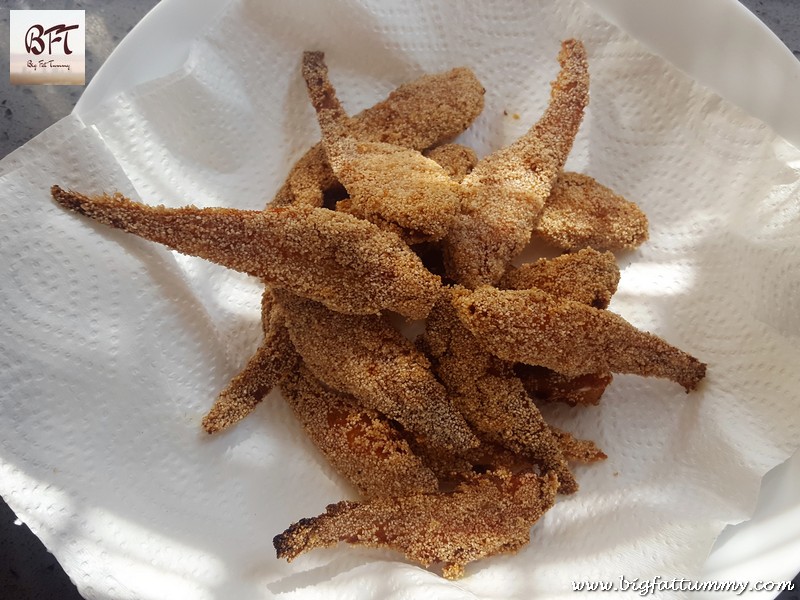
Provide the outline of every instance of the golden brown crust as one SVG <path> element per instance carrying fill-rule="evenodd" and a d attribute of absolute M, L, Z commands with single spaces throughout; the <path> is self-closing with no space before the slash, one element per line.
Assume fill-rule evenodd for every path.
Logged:
<path fill-rule="evenodd" d="M 528 396 L 519 379 L 507 372 L 495 375 L 487 373 L 477 381 L 475 394 L 453 397 L 454 402 L 482 440 L 491 441 L 537 464 L 543 472 L 552 472 L 559 478 L 559 492 L 566 494 L 576 493 L 578 485 L 559 444 L 536 406 Z"/>
<path fill-rule="evenodd" d="M 368 142 L 383 142 L 420 151 L 454 137 L 466 129 L 483 109 L 484 89 L 471 70 L 464 68 L 457 68 L 440 74 L 426 75 L 400 86 L 383 101 L 349 119 L 348 132 L 356 140 Z M 322 144 L 318 142 L 295 165 L 270 206 L 284 206 L 292 203 L 322 207 L 324 193 L 337 183 Z"/>
<path fill-rule="evenodd" d="M 208 432 L 219 431 L 243 418 L 251 411 L 275 383 L 282 364 L 290 361 L 293 354 L 286 349 L 287 340 L 285 331 L 268 333 L 264 343 L 248 363 L 243 372 L 236 376 L 220 395 L 212 409 L 202 422 Z M 444 86 L 449 86 L 467 95 L 457 100 L 465 110 L 464 115 L 469 120 L 481 110 L 475 104 L 482 104 L 482 90 L 469 71 L 457 70 L 445 75 L 425 78 L 419 82 L 410 84 L 394 94 L 392 99 L 366 112 L 364 122 L 357 129 L 359 134 L 368 134 L 369 127 L 385 120 L 386 124 L 402 131 L 398 140 L 426 140 L 436 130 L 428 127 L 420 133 L 408 127 L 408 123 L 393 122 L 386 111 L 406 108 L 416 95 Z M 316 203 L 303 196 L 299 190 L 311 190 L 315 186 L 307 184 L 325 180 L 326 164 L 314 158 L 318 153 L 312 152 L 302 159 L 290 178 L 301 197 L 293 196 L 285 185 L 281 193 L 286 196 L 283 202 Z M 331 104 L 331 96 L 335 101 L 335 94 L 328 94 L 327 104 Z M 447 124 L 439 120 L 438 124 L 446 128 Z M 307 182 L 300 184 L 300 179 L 307 177 Z M 428 141 L 417 141 L 424 144 Z"/>
<path fill-rule="evenodd" d="M 453 143 L 449 143 L 440 145 L 425 151 L 423 154 L 441 166 L 451 179 L 456 182 L 460 183 L 467 174 L 469 174 L 478 162 L 477 156 L 474 150 L 466 146 Z"/>
<path fill-rule="evenodd" d="M 553 259 L 541 259 L 509 270 L 499 284 L 501 288 L 517 290 L 536 288 L 563 299 L 571 300 L 599 308 L 606 308 L 617 288 L 620 276 L 614 255 L 610 252 L 602 253 L 588 247 L 573 254 L 563 255 Z"/>
<path fill-rule="evenodd" d="M 589 75 L 585 49 L 582 43 L 575 40 L 563 41 L 559 59 L 561 70 L 552 86 L 550 103 L 541 119 L 518 141 L 482 159 L 462 182 L 464 189 L 461 212 L 455 219 L 453 227 L 444 241 L 445 261 L 451 279 L 470 288 L 496 283 L 507 269 L 512 259 L 520 253 L 529 241 L 538 216 L 550 193 L 551 187 L 562 168 L 580 124 L 588 98 Z"/>
<path fill-rule="evenodd" d="M 488 351 L 508 361 L 543 366 L 569 376 L 610 371 L 666 378 L 679 382 L 687 391 L 693 390 L 705 375 L 706 365 L 654 335 L 637 330 L 619 315 L 575 302 L 556 298 L 540 290 L 504 291 L 484 286 L 467 295 L 456 298 L 454 302 L 460 319 Z"/>
<path fill-rule="evenodd" d="M 436 448 L 426 447 L 414 444 L 413 440 L 409 440 L 410 445 L 427 467 L 431 469 L 439 480 L 439 491 L 446 491 L 475 475 L 502 468 L 515 473 L 534 470 L 538 465 L 523 455 L 515 453 L 498 444 L 483 440 L 479 446 L 456 454 Z M 593 441 L 580 439 L 566 431 L 550 426 L 552 434 L 567 461 L 587 464 L 607 459 L 606 455 Z"/>
<path fill-rule="evenodd" d="M 612 373 L 593 373 L 571 377 L 562 374 L 543 367 L 521 364 L 516 364 L 514 369 L 529 396 L 537 403 L 548 403 L 559 402 L 573 406 L 580 405 L 597 405 L 605 390 L 613 378 Z"/>
<path fill-rule="evenodd" d="M 569 250 L 590 247 L 600 250 L 619 250 L 636 248 L 648 239 L 648 222 L 645 214 L 634 204 L 588 176 L 576 173 L 564 172 L 559 175 L 535 226 L 534 235 L 562 249 Z"/>
<path fill-rule="evenodd" d="M 478 443 L 465 421 L 448 399 L 444 387 L 436 380 L 424 355 L 394 328 L 386 317 L 379 315 L 358 316 L 336 313 L 317 303 L 299 298 L 284 291 L 276 291 L 276 297 L 285 314 L 286 324 L 294 346 L 311 372 L 328 386 L 354 396 L 364 407 L 376 410 L 399 422 L 407 429 L 431 444 L 454 449 L 465 449 Z"/>
<path fill-rule="evenodd" d="M 350 133 L 349 120 L 339 104 L 333 87 L 328 80 L 327 69 L 321 53 L 305 53 L 303 64 L 303 75 L 306 81 L 309 97 L 316 111 L 330 165 L 336 177 L 349 193 L 349 200 L 339 204 L 338 209 L 374 223 L 397 234 L 409 243 L 439 240 L 446 234 L 460 205 L 459 187 L 437 163 L 421 155 L 418 151 L 383 142 L 360 141 Z"/>
<path fill-rule="evenodd" d="M 568 254 L 552 259 L 541 259 L 508 271 L 501 282 L 501 287 L 519 290 L 536 288 L 560 298 L 575 301 L 598 308 L 606 308 L 618 285 L 620 274 L 614 256 L 609 252 L 602 253 L 590 248 L 572 254 Z M 596 373 L 570 377 L 543 367 L 518 364 L 514 369 L 529 396 L 538 402 L 561 402 L 573 405 L 596 405 L 612 379 L 611 373 Z"/>
<path fill-rule="evenodd" d="M 324 53 L 317 51 L 307 51 L 302 54 L 301 73 L 306 83 L 307 93 L 313 107 L 318 111 L 323 110 L 334 113 L 334 121 L 342 121 L 342 125 L 347 129 L 349 119 L 346 112 L 339 102 L 335 89 L 328 77 L 328 69 L 324 59 Z"/>
<path fill-rule="evenodd" d="M 269 286 L 262 303 L 264 341 L 243 371 L 230 382 L 202 423 L 208 432 L 218 431 L 244 418 L 276 383 L 307 433 L 333 466 L 357 487 L 366 501 L 333 504 L 319 517 L 303 519 L 273 539 L 278 556 L 291 560 L 303 551 L 339 542 L 394 548 L 423 565 L 442 562 L 444 577 L 460 577 L 467 562 L 498 553 L 515 551 L 529 540 L 529 527 L 553 504 L 557 491 L 572 493 L 579 487 L 567 461 L 590 463 L 607 458 L 597 445 L 547 424 L 535 402 L 596 403 L 611 379 L 610 370 L 671 378 L 690 390 L 705 376 L 705 364 L 604 310 L 620 281 L 613 255 L 588 248 L 569 256 L 509 268 L 533 234 L 561 247 L 631 248 L 647 238 L 647 221 L 637 207 L 585 175 L 561 172 L 588 101 L 588 69 L 583 44 L 567 39 L 559 52 L 560 69 L 545 113 L 522 138 L 479 161 L 471 149 L 441 142 L 465 129 L 482 108 L 484 91 L 471 72 L 461 68 L 400 87 L 385 101 L 351 118 L 339 102 L 321 52 L 304 53 L 302 72 L 324 138 L 297 162 L 267 211 L 147 207 L 118 195 L 89 197 L 52 187 L 53 198 L 65 207 L 106 224 L 261 278 Z M 384 309 L 427 320 L 425 333 L 413 345 L 394 327 Z M 440 275 L 457 286 L 443 290 Z"/>
<path fill-rule="evenodd" d="M 234 377 L 217 398 L 214 404 L 202 421 L 202 426 L 208 434 L 216 433 L 229 427 L 246 417 L 261 401 L 297 364 L 297 357 L 281 318 L 272 308 L 271 293 L 267 288 L 262 299 L 262 323 L 264 330 L 264 340 L 242 371 Z"/>
<path fill-rule="evenodd" d="M 558 441 L 560 447 L 567 460 L 586 464 L 596 462 L 607 459 L 607 455 L 591 440 L 585 440 L 577 438 L 572 434 L 558 428 L 551 426 L 551 430 Z"/>
<path fill-rule="evenodd" d="M 459 483 L 469 480 L 474 475 L 501 468 L 514 472 L 519 472 L 525 470 L 531 471 L 535 469 L 536 465 L 524 457 L 514 453 L 499 445 L 482 439 L 479 446 L 455 453 L 444 449 L 418 444 L 412 437 L 409 442 L 413 450 L 434 473 L 439 481 L 439 491 L 450 491 Z"/>
<path fill-rule="evenodd" d="M 472 334 L 459 320 L 452 304 L 454 299 L 466 293 L 461 287 L 445 288 L 440 300 L 435 304 L 428 317 L 424 334 L 418 340 L 418 344 L 434 364 L 438 376 L 451 394 L 468 394 L 473 392 L 478 379 L 490 371 L 494 363 L 493 357 L 477 342 Z"/>
<path fill-rule="evenodd" d="M 233 269 L 260 277 L 267 283 L 323 303 L 332 309 L 348 313 L 371 314 L 387 308 L 412 318 L 424 318 L 440 293 L 440 280 L 425 269 L 418 257 L 395 235 L 380 230 L 373 224 L 330 210 L 305 207 L 287 207 L 261 211 L 245 211 L 232 209 L 187 207 L 174 209 L 136 203 L 118 194 L 88 197 L 53 186 L 52 195 L 59 204 L 103 223 L 163 244 L 182 253 L 198 256 Z"/>
<path fill-rule="evenodd" d="M 460 206 L 460 192 L 457 185 L 438 164 L 415 151 L 381 143 L 369 142 L 358 142 L 345 138 L 328 147 L 329 155 L 334 171 L 349 193 L 348 201 L 338 203 L 337 209 L 374 223 L 382 229 L 394 232 L 409 244 L 439 240 L 447 234 Z"/>
<path fill-rule="evenodd" d="M 553 471 L 559 478 L 561 493 L 574 493 L 578 486 L 547 424 L 536 406 L 527 395 L 521 382 L 514 374 L 510 365 L 490 355 L 459 320 L 448 296 L 444 296 L 429 315 L 426 331 L 419 343 L 425 348 L 434 364 L 434 371 L 444 383 L 454 403 L 480 439 L 500 445 L 535 462 L 545 471 Z M 451 293 L 455 298 L 468 292 L 462 289 L 453 289 Z"/>
<path fill-rule="evenodd" d="M 305 366 L 290 374 L 280 385 L 283 395 L 309 437 L 325 456 L 334 468 L 355 485 L 365 498 L 431 493 L 437 490 L 438 484 L 435 476 L 412 451 L 399 429 L 378 412 L 359 407 L 353 398 L 326 387 L 314 377 Z"/>
<path fill-rule="evenodd" d="M 290 561 L 301 553 L 315 548 L 332 546 L 341 541 L 368 547 L 388 547 L 402 552 L 407 558 L 425 566 L 443 562 L 443 577 L 454 579 L 463 576 L 465 564 L 483 557 L 516 551 L 529 541 L 531 527 L 555 501 L 557 479 L 553 474 L 543 478 L 531 473 L 514 474 L 500 469 L 483 475 L 476 475 L 449 493 L 411 495 L 394 498 L 380 498 L 360 503 L 344 501 L 328 506 L 326 512 L 314 518 L 302 519 L 274 538 L 273 543 L 279 557 Z"/>

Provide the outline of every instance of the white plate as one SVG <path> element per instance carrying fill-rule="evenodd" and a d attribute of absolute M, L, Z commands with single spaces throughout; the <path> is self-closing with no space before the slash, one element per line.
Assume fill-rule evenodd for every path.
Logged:
<path fill-rule="evenodd" d="M 631 0 L 584 0 L 595 10 L 702 83 L 763 121 L 796 146 L 800 148 L 800 121 L 797 117 L 797 108 L 800 104 L 800 63 L 773 32 L 736 0 L 705 0 L 701 4 L 691 0 L 673 0 L 669 3 Z M 224 11 L 228 3 L 212 0 L 161 0 L 123 40 L 98 71 L 76 105 L 74 112 L 81 118 L 103 101 L 144 82 L 173 72 L 185 62 L 192 39 Z M 710 29 L 708 23 L 718 24 Z"/>
<path fill-rule="evenodd" d="M 635 0 L 585 0 L 607 18 L 699 81 L 768 124 L 789 141 L 800 148 L 800 120 L 796 115 L 796 107 L 800 105 L 800 63 L 769 29 L 735 0 L 673 0 L 669 3 Z M 760 500 L 753 518 L 748 522 L 727 528 L 720 537 L 701 577 L 705 580 L 779 581 L 793 579 L 800 567 L 800 453 L 765 476 Z M 141 83 L 170 73 L 181 67 L 187 56 L 191 42 L 228 4 L 212 0 L 163 0 L 131 31 L 98 72 L 75 107 L 75 114 L 84 119 L 102 102 Z M 719 600 L 729 597 L 715 592 L 707 597 Z"/>
<path fill-rule="evenodd" d="M 186 59 L 192 40 L 213 22 L 214 18 L 225 10 L 229 2 L 216 0 L 161 0 L 124 38 L 103 64 L 84 91 L 72 112 L 82 118 L 104 101 L 145 82 L 170 73 L 181 67 Z"/>

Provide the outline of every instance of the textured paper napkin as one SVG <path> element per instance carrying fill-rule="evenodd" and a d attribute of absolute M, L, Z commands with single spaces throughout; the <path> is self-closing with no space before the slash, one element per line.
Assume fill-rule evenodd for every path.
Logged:
<path fill-rule="evenodd" d="M 762 474 L 791 455 L 800 433 L 798 345 L 800 334 L 800 153 L 760 123 L 705 90 L 575 0 L 461 3 L 307 1 L 287 3 L 234 1 L 212 29 L 195 42 L 184 69 L 112 100 L 84 121 L 70 116 L 0 163 L 0 296 L 4 349 L 0 374 L 0 494 L 53 552 L 86 598 L 517 599 L 570 597 L 572 580 L 696 577 L 718 532 L 752 513 Z M 485 111 L 461 139 L 483 155 L 522 134 L 544 111 L 560 41 L 570 36 L 584 40 L 590 59 L 591 102 L 567 167 L 589 174 L 640 204 L 650 218 L 651 238 L 640 250 L 619 256 L 623 279 L 610 309 L 709 363 L 708 379 L 690 396 L 670 382 L 618 375 L 599 407 L 550 410 L 552 421 L 596 442 L 610 455 L 605 463 L 576 469 L 581 491 L 563 499 L 532 530 L 532 543 L 520 552 L 471 564 L 464 580 L 449 583 L 387 551 L 347 548 L 314 551 L 290 564 L 275 559 L 271 539 L 289 524 L 353 493 L 312 448 L 276 392 L 234 430 L 210 438 L 200 431 L 200 418 L 259 343 L 259 285 L 253 279 L 94 224 L 52 204 L 48 190 L 53 183 L 90 193 L 117 190 L 151 204 L 262 208 L 294 162 L 319 135 L 298 69 L 303 49 L 323 49 L 344 105 L 355 113 L 415 76 L 461 65 L 472 67 L 487 89 Z"/>

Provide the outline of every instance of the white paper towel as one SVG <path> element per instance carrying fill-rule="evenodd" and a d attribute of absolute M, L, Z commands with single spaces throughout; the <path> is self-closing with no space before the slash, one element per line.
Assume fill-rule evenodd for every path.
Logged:
<path fill-rule="evenodd" d="M 553 599 L 572 596 L 571 580 L 696 576 L 722 526 L 748 518 L 765 472 L 791 455 L 800 434 L 798 354 L 800 318 L 800 154 L 763 125 L 706 91 L 575 0 L 456 3 L 303 0 L 291 4 L 246 0 L 232 3 L 216 25 L 194 44 L 185 69 L 111 101 L 83 121 L 70 116 L 0 163 L 1 323 L 6 341 L 0 377 L 0 493 L 59 560 L 85 597 L 92 598 L 352 598 Z M 610 308 L 709 363 L 709 378 L 690 396 L 670 382 L 618 375 L 599 407 L 551 410 L 553 421 L 598 443 L 610 457 L 603 464 L 577 468 L 581 491 L 560 501 L 533 530 L 533 542 L 517 555 L 492 558 L 468 566 L 466 579 L 453 583 L 406 563 L 396 553 L 343 547 L 312 552 L 289 564 L 275 559 L 271 539 L 291 523 L 353 493 L 316 452 L 274 392 L 245 422 L 215 438 L 201 432 L 200 419 L 217 393 L 243 365 L 260 340 L 259 285 L 252 279 L 103 227 L 59 209 L 48 197 L 53 182 L 89 193 L 116 190 L 152 204 L 261 208 L 278 187 L 292 164 L 319 135 L 298 69 L 302 50 L 323 49 L 344 105 L 353 113 L 381 99 L 392 88 L 423 73 L 464 65 L 472 67 L 487 89 L 485 111 L 461 140 L 484 154 L 523 133 L 545 107 L 561 39 L 583 39 L 590 59 L 591 103 L 567 167 L 590 174 L 641 205 L 651 221 L 651 239 L 638 251 L 620 256 L 623 280 Z"/>

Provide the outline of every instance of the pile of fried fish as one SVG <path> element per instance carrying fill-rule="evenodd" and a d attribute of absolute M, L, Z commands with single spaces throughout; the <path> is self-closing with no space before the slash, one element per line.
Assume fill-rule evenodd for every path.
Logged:
<path fill-rule="evenodd" d="M 350 117 L 338 100 L 321 52 L 305 52 L 301 69 L 323 138 L 293 166 L 285 183 L 264 211 L 188 207 L 174 209 L 137 203 L 118 194 L 91 196 L 53 186 L 52 197 L 62 206 L 113 227 L 260 278 L 265 284 L 262 306 L 264 341 L 244 368 L 219 395 L 202 423 L 208 433 L 220 432 L 246 417 L 276 385 L 311 439 L 336 470 L 357 488 L 362 498 L 334 503 L 320 516 L 300 520 L 273 539 L 278 556 L 291 560 L 304 551 L 339 543 L 394 548 L 421 565 L 440 565 L 445 578 L 461 577 L 467 563 L 486 556 L 515 551 L 529 541 L 531 526 L 554 504 L 557 494 L 574 494 L 579 487 L 569 463 L 589 463 L 607 458 L 601 449 L 547 423 L 538 408 L 544 403 L 596 404 L 616 372 L 672 379 L 690 392 L 705 375 L 705 364 L 606 309 L 620 279 L 612 250 L 633 249 L 647 239 L 648 223 L 640 208 L 588 176 L 563 170 L 589 98 L 588 64 L 583 43 L 567 39 L 558 54 L 560 67 L 544 114 L 521 138 L 481 159 L 468 147 L 449 142 L 471 124 L 483 108 L 484 88 L 469 69 L 460 68 L 405 83 L 376 105 Z M 514 264 L 533 239 L 564 251 L 558 258 Z M 409 320 L 425 320 L 425 331 L 411 340 L 396 327 L 398 313 Z"/>

